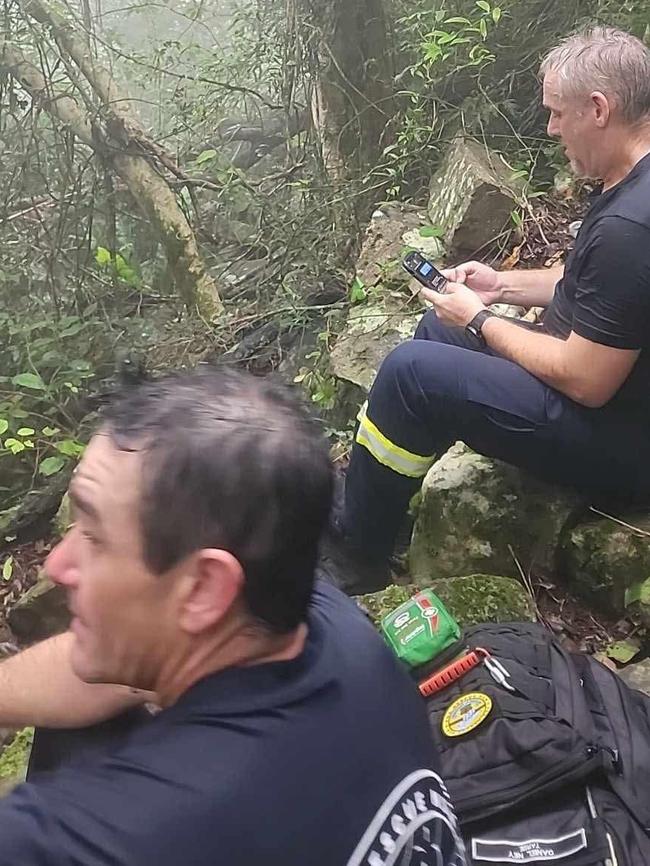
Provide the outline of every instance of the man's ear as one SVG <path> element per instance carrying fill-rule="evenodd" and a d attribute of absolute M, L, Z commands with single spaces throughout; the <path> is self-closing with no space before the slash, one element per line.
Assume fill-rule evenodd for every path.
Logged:
<path fill-rule="evenodd" d="M 597 126 L 604 128 L 608 123 L 610 118 L 612 107 L 607 96 L 599 91 L 592 92 L 590 97 Z"/>
<path fill-rule="evenodd" d="M 226 616 L 241 595 L 244 581 L 244 572 L 238 560 L 228 551 L 217 549 L 203 549 L 193 556 L 191 575 L 186 575 L 184 596 L 181 603 L 180 616 L 180 627 L 189 634 L 198 634 L 212 627 Z"/>

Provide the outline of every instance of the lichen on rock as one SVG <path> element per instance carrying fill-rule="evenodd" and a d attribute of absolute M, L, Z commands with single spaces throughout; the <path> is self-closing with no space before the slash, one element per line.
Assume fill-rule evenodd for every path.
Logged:
<path fill-rule="evenodd" d="M 578 498 L 536 480 L 512 466 L 474 453 L 458 442 L 434 465 L 425 479 L 417 506 L 417 514 L 410 552 L 410 573 L 416 582 L 429 584 L 431 579 L 451 577 L 461 574 L 482 573 L 519 576 L 515 556 L 526 571 L 532 567 L 539 571 L 550 571 L 554 568 L 557 544 L 563 530 L 583 506 Z"/>
<path fill-rule="evenodd" d="M 11 741 L 0 752 L 0 795 L 7 794 L 15 785 L 24 781 L 32 745 L 34 732 L 33 727 L 27 727 L 17 732 Z"/>
<path fill-rule="evenodd" d="M 430 581 L 425 584 L 437 595 L 455 619 L 463 626 L 484 622 L 529 621 L 534 620 L 534 608 L 530 598 L 520 583 L 512 578 L 483 574 L 474 574 Z M 378 626 L 382 618 L 426 586 L 423 582 L 402 585 L 392 585 L 378 592 L 361 596 L 359 600 Z"/>

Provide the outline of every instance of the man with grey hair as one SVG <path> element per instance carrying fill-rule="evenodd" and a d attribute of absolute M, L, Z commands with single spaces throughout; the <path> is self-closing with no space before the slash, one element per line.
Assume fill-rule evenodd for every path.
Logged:
<path fill-rule="evenodd" d="M 561 140 L 575 174 L 602 181 L 564 266 L 551 269 L 499 272 L 480 262 L 468 261 L 446 272 L 449 282 L 444 294 L 422 290 L 433 309 L 424 316 L 412 341 L 399 346 L 384 361 L 362 413 L 346 481 L 345 508 L 335 521 L 331 570 L 349 575 L 356 565 L 355 588 L 383 585 L 389 577 L 387 562 L 409 502 L 432 463 L 456 440 L 462 440 L 477 452 L 515 464 L 547 480 L 576 488 L 592 499 L 641 502 L 650 500 L 650 75 L 650 52 L 638 39 L 622 31 L 598 27 L 570 37 L 548 54 L 541 66 L 544 104 L 549 113 L 548 134 Z M 496 315 L 488 306 L 497 302 L 546 309 L 541 326 L 530 326 Z"/>

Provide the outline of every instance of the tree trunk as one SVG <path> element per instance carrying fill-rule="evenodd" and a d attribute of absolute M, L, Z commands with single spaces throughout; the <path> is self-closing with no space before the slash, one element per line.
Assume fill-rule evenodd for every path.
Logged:
<path fill-rule="evenodd" d="M 48 113 L 65 124 L 86 144 L 99 153 L 112 166 L 126 184 L 135 200 L 155 229 L 166 252 L 170 276 L 179 294 L 189 308 L 194 309 L 207 321 L 213 321 L 222 313 L 223 308 L 215 282 L 205 271 L 191 226 L 182 211 L 170 186 L 152 164 L 153 157 L 169 168 L 178 171 L 170 157 L 147 136 L 134 113 L 131 105 L 110 74 L 92 55 L 88 43 L 77 35 L 69 23 L 40 0 L 25 0 L 23 7 L 27 15 L 50 29 L 61 52 L 72 60 L 82 73 L 103 105 L 106 122 L 105 133 L 96 122 L 91 125 L 76 100 L 69 96 L 55 95 L 43 74 L 15 49 L 8 45 L 3 46 L 2 65 L 13 74 Z"/>
<path fill-rule="evenodd" d="M 376 162 L 389 138 L 393 103 L 392 69 L 383 0 L 288 0 L 298 17 L 298 28 L 309 48 L 316 65 L 316 77 L 312 105 L 314 123 L 319 133 L 326 167 L 336 178 L 345 179 L 363 176 Z"/>

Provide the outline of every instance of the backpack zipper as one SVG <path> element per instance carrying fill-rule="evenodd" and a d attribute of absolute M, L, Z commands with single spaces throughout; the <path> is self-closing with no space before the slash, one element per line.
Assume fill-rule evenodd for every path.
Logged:
<path fill-rule="evenodd" d="M 610 854 L 610 857 L 604 861 L 604 866 L 619 866 L 619 862 L 615 851 L 612 837 L 608 829 L 605 832 Z M 589 785 L 586 785 L 586 791 L 588 807 L 592 818 L 592 820 L 602 820 L 598 814 Z"/>
<path fill-rule="evenodd" d="M 590 744 L 585 750 L 583 746 L 570 762 L 566 760 L 559 765 L 559 770 L 555 766 L 548 772 L 508 790 L 508 795 L 504 799 L 504 790 L 502 789 L 488 797 L 484 795 L 471 798 L 465 802 L 456 796 L 455 803 L 460 823 L 464 825 L 487 818 L 521 803 L 530 798 L 535 799 L 554 789 L 557 783 L 568 784 L 585 777 L 602 762 L 600 747 Z"/>

